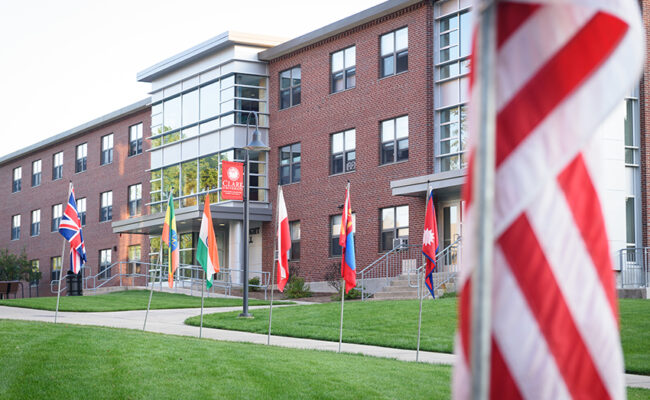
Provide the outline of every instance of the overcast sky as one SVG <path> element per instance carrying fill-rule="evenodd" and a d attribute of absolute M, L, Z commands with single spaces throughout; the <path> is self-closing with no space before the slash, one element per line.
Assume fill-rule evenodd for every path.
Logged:
<path fill-rule="evenodd" d="M 323 2 L 292 0 L 201 1 L 195 0 L 172 1 L 168 0 L 113 0 L 109 1 L 77 0 L 24 0 L 20 1 L 0 1 L 0 113 L 2 141 L 0 157 L 147 97 L 150 84 L 136 82 L 136 73 L 160 61 L 228 30 L 264 34 L 292 38 L 383 2 L 379 0 L 330 0 Z"/>

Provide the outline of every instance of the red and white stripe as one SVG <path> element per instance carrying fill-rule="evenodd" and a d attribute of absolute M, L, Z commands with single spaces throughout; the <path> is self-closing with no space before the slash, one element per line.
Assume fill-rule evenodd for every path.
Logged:
<path fill-rule="evenodd" d="M 625 398 L 625 392 L 615 287 L 605 225 L 598 193 L 597 157 L 590 153 L 598 149 L 593 143 L 594 134 L 600 124 L 638 80 L 643 58 L 643 38 L 638 6 L 634 0 L 516 0 L 498 2 L 496 30 L 496 156 L 494 218 L 495 249 L 493 261 L 490 398 Z M 457 362 L 454 373 L 454 396 L 461 399 L 470 397 L 471 271 L 475 257 L 466 253 L 461 281 L 459 334 L 456 341 Z M 466 198 L 466 252 L 472 249 L 472 233 L 475 226 L 472 198 L 473 165 L 470 161 Z M 476 133 L 480 72 L 472 71 L 470 123 Z M 472 143 L 470 160 L 476 144 Z"/>
<path fill-rule="evenodd" d="M 289 224 L 287 212 L 281 185 L 278 188 L 277 218 L 278 224 L 277 236 L 278 256 L 277 264 L 278 272 L 278 276 L 277 280 L 278 290 L 282 292 L 288 280 L 289 275 L 288 260 L 288 256 L 291 246 L 291 241 Z"/>

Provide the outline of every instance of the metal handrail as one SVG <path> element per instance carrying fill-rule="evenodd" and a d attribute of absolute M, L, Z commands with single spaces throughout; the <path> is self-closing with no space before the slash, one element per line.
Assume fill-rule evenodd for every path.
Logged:
<path fill-rule="evenodd" d="M 119 287 L 124 286 L 123 278 L 146 278 L 147 285 L 158 283 L 162 290 L 163 279 L 166 274 L 167 264 L 150 263 L 139 261 L 119 261 L 110 265 L 100 272 L 93 275 L 84 276 L 83 272 L 90 269 L 89 265 L 82 267 L 82 284 L 84 290 L 95 291 L 119 279 Z M 175 288 L 185 288 L 189 282 L 190 295 L 193 295 L 194 285 L 203 285 L 203 267 L 190 264 L 180 264 L 178 270 L 178 279 Z M 244 270 L 238 269 L 223 268 L 217 273 L 211 289 L 214 294 L 215 288 L 223 288 L 226 295 L 230 295 L 232 287 L 242 287 L 244 283 L 232 281 L 232 274 L 241 274 Z M 260 284 L 250 286 L 259 288 L 264 290 L 266 300 L 271 283 L 271 273 L 266 271 L 256 271 L 255 273 L 260 275 Z M 66 278 L 65 276 L 50 281 L 50 289 L 51 293 L 57 293 L 59 281 L 61 279 L 61 293 L 65 292 L 67 288 Z M 120 269 L 117 273 L 112 270 L 122 265 L 132 265 L 131 269 L 124 272 Z M 145 268 L 140 274 L 135 272 L 136 264 Z M 155 272 L 155 277 L 151 278 L 151 272 Z M 133 286 L 133 279 L 128 286 Z M 102 278 L 109 274 L 105 279 Z"/>
<path fill-rule="evenodd" d="M 434 283 L 434 291 L 446 284 L 456 277 L 458 271 L 439 271 L 447 265 L 444 261 L 449 259 L 452 254 L 452 251 L 456 250 L 456 254 L 460 254 L 460 252 L 462 241 L 462 237 L 458 236 L 455 241 L 450 244 L 441 251 L 436 254 L 436 270 L 434 270 L 434 274 L 448 274 L 440 280 Z M 415 270 L 409 270 L 408 275 L 408 286 L 414 288 L 419 288 L 419 278 L 424 272 L 426 267 L 426 263 L 424 263 Z M 417 278 L 416 283 L 412 283 L 412 277 L 413 273 Z M 425 297 L 431 294 L 427 290 L 424 294 Z M 458 266 L 461 262 L 452 263 L 452 265 Z"/>
<path fill-rule="evenodd" d="M 620 288 L 645 288 L 650 286 L 650 247 L 639 247 L 637 248 L 623 248 L 618 251 L 619 259 L 619 263 L 621 268 L 620 279 Z"/>
<path fill-rule="evenodd" d="M 377 259 L 367 266 L 362 270 L 358 272 L 357 271 L 357 275 L 363 275 L 367 273 L 371 268 L 375 267 L 378 263 L 382 261 L 389 256 L 393 254 L 410 246 L 415 248 L 415 245 L 407 245 L 402 243 L 401 242 L 399 246 L 395 247 Z"/>
<path fill-rule="evenodd" d="M 441 251 L 436 254 L 436 263 L 438 266 L 438 262 L 443 258 L 449 254 L 456 246 L 460 247 L 461 242 L 463 237 L 459 236 L 458 236 L 456 240 L 450 244 Z M 419 267 L 417 268 L 416 273 L 422 273 L 426 267 L 426 263 L 424 263 Z"/>
<path fill-rule="evenodd" d="M 360 288 L 362 295 L 362 300 L 369 298 L 372 294 L 370 290 L 366 287 L 367 279 L 373 277 L 386 280 L 386 285 L 388 285 L 391 277 L 394 277 L 406 271 L 409 287 L 419 287 L 419 285 L 413 283 L 413 276 L 419 277 L 426 265 L 423 261 L 424 257 L 420 249 L 420 245 L 410 245 L 400 244 L 371 263 L 357 274 L 360 284 Z M 434 290 L 439 288 L 453 280 L 456 276 L 459 263 L 456 257 L 460 255 L 460 249 L 462 242 L 462 238 L 458 236 L 454 241 L 437 254 L 436 259 L 438 267 L 436 277 L 441 278 L 434 282 Z M 414 263 L 416 267 L 408 267 Z"/>
<path fill-rule="evenodd" d="M 421 253 L 418 249 L 419 245 L 409 245 L 401 243 L 400 245 L 395 247 L 374 261 L 358 273 L 357 276 L 360 284 L 361 297 L 363 301 L 373 295 L 367 287 L 366 280 L 374 275 L 378 275 L 377 278 L 386 280 L 388 286 L 390 277 L 399 275 L 397 273 L 402 271 L 403 265 L 399 262 L 409 261 L 413 261 L 417 263 L 417 257 L 423 258 Z"/>

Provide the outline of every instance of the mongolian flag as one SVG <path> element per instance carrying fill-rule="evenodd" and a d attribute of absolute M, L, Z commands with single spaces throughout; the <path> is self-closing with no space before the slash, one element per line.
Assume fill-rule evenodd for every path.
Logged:
<path fill-rule="evenodd" d="M 345 199 L 342 216 L 341 220 L 339 242 L 342 248 L 342 261 L 341 259 L 342 276 L 345 282 L 345 293 L 347 294 L 350 290 L 356 286 L 356 271 L 355 252 L 354 241 L 353 224 L 349 193 L 349 182 L 346 189 Z"/>

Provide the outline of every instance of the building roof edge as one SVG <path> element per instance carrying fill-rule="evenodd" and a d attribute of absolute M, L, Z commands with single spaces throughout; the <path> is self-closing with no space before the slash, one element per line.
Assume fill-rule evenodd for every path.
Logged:
<path fill-rule="evenodd" d="M 121 118 L 125 116 L 145 109 L 151 105 L 151 98 L 146 98 L 124 107 L 68 130 L 60 133 L 11 153 L 0 158 L 0 165 L 3 165 L 32 152 L 40 150 L 71 138 L 84 132 L 106 124 Z"/>
<path fill-rule="evenodd" d="M 151 82 L 156 79 L 182 67 L 223 48 L 236 44 L 260 47 L 271 47 L 279 44 L 287 39 L 265 35 L 261 35 L 232 31 L 226 31 L 216 36 L 153 65 L 137 73 L 136 77 L 137 81 L 144 82 Z"/>
<path fill-rule="evenodd" d="M 277 58 L 335 35 L 407 7 L 421 2 L 423 0 L 389 0 L 335 22 L 266 50 L 260 52 L 258 56 L 260 60 L 269 61 Z"/>

